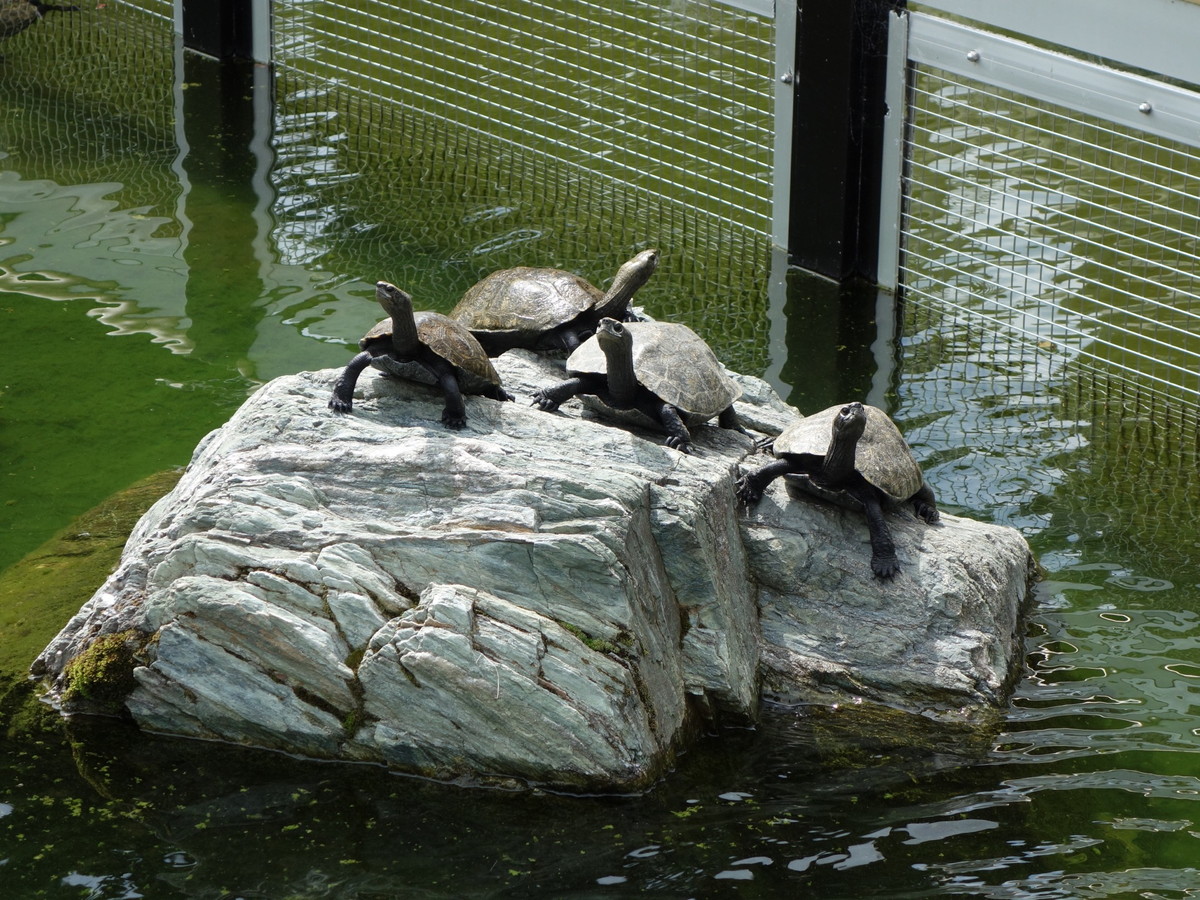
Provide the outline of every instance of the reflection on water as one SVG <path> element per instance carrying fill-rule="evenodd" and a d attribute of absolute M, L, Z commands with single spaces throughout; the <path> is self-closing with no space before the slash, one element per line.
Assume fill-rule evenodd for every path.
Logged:
<path fill-rule="evenodd" d="M 1196 198 L 1200 175 L 1200 156 L 1190 147 L 1137 132 L 1118 130 L 1105 121 L 924 68 L 916 79 L 910 217 L 909 287 L 944 308 L 981 313 L 1063 357 L 1105 361 L 1105 369 L 1123 369 L 1195 405 L 1200 389 L 1196 335 L 1200 333 L 1200 248 Z"/>
<path fill-rule="evenodd" d="M 146 333 L 178 354 L 192 350 L 186 334 L 187 323 L 183 287 L 187 279 L 180 238 L 169 236 L 174 219 L 150 213 L 148 208 L 121 209 L 112 195 L 122 187 L 117 182 L 61 186 L 46 180 L 24 181 L 17 171 L 0 171 L 0 206 L 6 213 L 0 244 L 0 290 L 51 300 L 88 299 L 98 304 L 87 311 L 116 335 Z"/>
<path fill-rule="evenodd" d="M 10 895 L 250 897 L 717 895 L 1064 897 L 1186 896 L 1198 886 L 1200 691 L 1195 449 L 1179 446 L 1179 415 L 1075 372 L 1061 353 L 1014 342 L 953 311 L 958 294 L 946 286 L 948 304 L 906 307 L 894 373 L 879 351 L 874 302 L 791 273 L 780 345 L 767 354 L 766 274 L 670 227 L 641 239 L 662 244 L 665 263 L 638 299 L 710 336 L 725 361 L 751 372 L 771 371 L 805 410 L 892 387 L 891 401 L 944 507 L 1021 528 L 1047 568 L 1028 627 L 1028 669 L 994 734 L 966 733 L 865 708 L 772 710 L 756 729 L 721 731 L 681 757 L 676 771 L 645 797 L 577 798 L 470 790 L 390 776 L 374 768 L 312 764 L 252 751 L 146 738 L 109 723 L 75 723 L 65 743 L 50 722 L 0 744 L 0 870 Z M 137 123 L 100 113 L 79 138 L 73 101 L 34 90 L 14 49 L 0 91 L 7 112 L 0 166 L 0 426 L 2 562 L 7 566 L 81 511 L 143 474 L 183 463 L 202 434 L 224 421 L 256 383 L 285 372 L 344 364 L 354 339 L 379 317 L 369 286 L 377 276 L 405 283 L 432 308 L 447 309 L 481 273 L 520 261 L 565 266 L 602 283 L 635 248 L 581 228 L 566 198 L 530 196 L 497 176 L 504 168 L 455 151 L 475 146 L 426 122 L 365 108 L 371 139 L 356 134 L 346 98 L 287 84 L 265 113 L 222 119 L 205 106 L 221 82 L 212 64 L 188 60 L 185 91 L 146 88 L 180 118 L 147 110 Z M 1027 245 L 998 241 L 985 273 L 998 298 L 1032 274 L 1009 264 Z M 1015 159 L 1002 175 L 1012 195 L 1047 206 Z M 1045 259 L 1074 276 L 1058 246 Z M 950 233 L 953 209 L 927 227 Z M 998 228 L 1022 209 L 1004 207 Z"/>

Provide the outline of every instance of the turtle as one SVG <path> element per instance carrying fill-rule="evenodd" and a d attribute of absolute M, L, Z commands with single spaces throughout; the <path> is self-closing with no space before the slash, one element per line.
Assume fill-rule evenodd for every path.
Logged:
<path fill-rule="evenodd" d="M 610 411 L 636 410 L 667 433 L 666 445 L 686 453 L 691 451 L 691 435 L 687 425 L 697 425 L 717 415 L 720 426 L 745 433 L 731 404 L 741 395 L 741 388 L 727 375 L 709 346 L 694 331 L 682 324 L 652 321 L 623 323 L 609 317 L 601 318 L 596 333 L 576 349 L 566 360 L 567 380 L 535 392 L 533 403 L 548 412 L 577 394 L 595 395 Z"/>
<path fill-rule="evenodd" d="M 339 412 L 351 412 L 353 392 L 360 373 L 370 364 L 390 375 L 440 386 L 445 396 L 445 405 L 441 418 L 443 425 L 456 429 L 464 427 L 467 417 L 461 392 L 475 393 L 501 401 L 514 399 L 502 388 L 500 377 L 481 346 L 466 328 L 450 317 L 431 311 L 412 311 L 412 296 L 384 280 L 376 284 L 376 299 L 390 316 L 376 324 L 358 341 L 361 351 L 348 364 L 334 386 L 329 408 Z"/>
<path fill-rule="evenodd" d="M 858 402 L 833 406 L 791 424 L 773 440 L 773 453 L 779 458 L 742 477 L 736 487 L 737 496 L 745 504 L 757 503 L 769 483 L 779 476 L 787 476 L 789 485 L 840 505 L 864 511 L 870 533 L 872 573 L 883 580 L 893 577 L 900 569 L 891 535 L 883 511 L 910 502 L 918 516 L 931 525 L 940 519 L 935 497 L 900 430 L 883 410 Z"/>
<path fill-rule="evenodd" d="M 71 12 L 80 10 L 78 6 L 45 4 L 34 0 L 0 0 L 0 38 L 8 38 L 20 33 L 41 19 L 49 11 Z"/>
<path fill-rule="evenodd" d="M 514 348 L 572 351 L 596 330 L 598 321 L 605 316 L 628 321 L 636 319 L 628 307 L 631 297 L 652 275 L 659 263 L 658 250 L 648 248 L 621 265 L 608 292 L 602 291 L 578 275 L 553 268 L 517 267 L 491 273 L 469 289 L 451 312 L 451 316 L 464 324 L 478 339 L 491 357 Z"/>

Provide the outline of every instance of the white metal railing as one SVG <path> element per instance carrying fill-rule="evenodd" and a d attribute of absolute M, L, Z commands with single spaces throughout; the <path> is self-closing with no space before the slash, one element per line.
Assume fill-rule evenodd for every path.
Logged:
<path fill-rule="evenodd" d="M 926 15 L 912 14 L 907 47 L 911 61 L 1074 110 L 1129 128 L 1194 145 L 1200 145 L 1200 94 L 1147 77 L 1115 69 L 1011 38 Z M 1195 74 L 1200 80 L 1200 67 Z"/>
<path fill-rule="evenodd" d="M 1055 46 L 1080 56 L 1106 60 L 1121 68 L 1140 70 L 1191 84 L 1200 84 L 1200 56 L 1195 51 L 1195 36 L 1200 33 L 1200 6 L 1190 0 L 913 0 L 912 8 L 959 17 L 999 31 L 1028 35 L 1040 44 Z"/>
<path fill-rule="evenodd" d="M 967 317 L 1027 340 L 1039 350 L 1125 374 L 1200 404 L 1200 164 L 1200 92 L 924 13 L 896 17 L 891 43 L 890 115 L 886 137 L 887 166 L 894 176 L 882 199 L 880 278 L 904 289 L 906 298 L 956 318 Z M 1011 26 L 1024 3 L 988 4 L 994 23 Z M 968 6 L 982 16 L 982 5 L 959 0 L 924 3 L 961 15 Z M 1055 36 L 1054 17 L 1035 19 L 1040 39 Z M 1192 22 L 1200 10 L 1185 3 Z"/>

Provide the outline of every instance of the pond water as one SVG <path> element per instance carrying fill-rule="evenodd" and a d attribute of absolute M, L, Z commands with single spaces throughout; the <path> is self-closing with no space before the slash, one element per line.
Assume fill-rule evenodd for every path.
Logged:
<path fill-rule="evenodd" d="M 860 709 L 769 709 L 755 728 L 726 728 L 703 739 L 645 796 L 590 798 L 477 790 L 214 745 L 146 738 L 112 722 L 78 722 L 65 729 L 13 719 L 0 745 L 0 876 L 6 897 L 613 897 L 646 892 L 669 897 L 733 896 L 1070 898 L 1195 896 L 1200 889 L 1200 638 L 1194 436 L 1182 443 L 1152 402 L 1120 401 L 979 329 L 906 313 L 895 341 L 870 297 L 789 272 L 785 290 L 767 304 L 769 273 L 733 285 L 730 330 L 705 330 L 726 363 L 771 377 L 803 411 L 861 395 L 888 403 L 907 432 L 945 509 L 1021 528 L 1047 571 L 1028 625 L 1028 666 L 995 732 L 966 739 L 920 720 L 890 720 L 863 735 Z M 413 180 L 402 203 L 328 205 L 321 187 L 345 176 L 312 114 L 279 115 L 272 144 L 238 155 L 237 123 L 189 115 L 167 143 L 86 109 L 73 94 L 30 89 L 14 55 L 0 97 L 0 465 L 0 570 L 7 570 L 82 513 L 141 477 L 185 463 L 198 439 L 225 420 L 257 384 L 282 373 L 344 364 L 358 335 L 378 317 L 369 286 L 379 276 L 417 287 L 429 306 L 444 309 L 481 273 L 536 253 L 601 280 L 637 247 L 592 247 L 522 206 L 481 205 L 435 174 Z M 695 271 L 721 265 L 664 245 L 665 264 L 641 298 L 652 312 L 705 325 L 701 310 L 729 303 L 729 280 L 709 286 Z M 191 60 L 186 83 L 194 97 L 212 97 L 229 87 L 217 66 Z M 769 320 L 787 322 L 770 355 L 746 338 L 770 332 Z M 48 622 L 22 631 L 36 653 Z M 96 138 L 81 144 L 71 133 L 84 120 Z M 354 188 L 365 198 L 390 186 L 368 181 Z M 5 659 L 30 649 L 13 642 Z"/>

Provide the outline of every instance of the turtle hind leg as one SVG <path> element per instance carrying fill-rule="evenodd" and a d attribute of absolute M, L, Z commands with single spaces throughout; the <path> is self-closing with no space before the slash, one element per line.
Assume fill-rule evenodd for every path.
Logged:
<path fill-rule="evenodd" d="M 516 400 L 515 396 L 506 391 L 501 385 L 491 385 L 481 393 L 481 395 L 497 401 L 506 402 Z"/>
<path fill-rule="evenodd" d="M 940 513 L 937 508 L 935 496 L 929 484 L 923 481 L 921 487 L 911 500 L 917 514 L 928 524 L 933 524 L 939 521 Z"/>
<path fill-rule="evenodd" d="M 735 488 L 736 495 L 741 503 L 748 505 L 756 503 L 760 500 L 767 486 L 777 478 L 796 470 L 791 461 L 784 459 L 776 459 L 739 479 Z"/>
<path fill-rule="evenodd" d="M 718 418 L 718 423 L 720 427 L 736 431 L 743 434 L 749 435 L 749 433 L 741 423 L 739 418 L 732 404 L 727 408 L 721 412 Z"/>
<path fill-rule="evenodd" d="M 358 379 L 363 370 L 370 364 L 373 355 L 368 351 L 362 351 L 353 358 L 343 371 L 333 388 L 332 395 L 328 403 L 329 408 L 338 412 L 351 412 L 353 403 L 353 393 Z"/>
<path fill-rule="evenodd" d="M 421 361 L 424 366 L 433 374 L 443 393 L 445 403 L 441 417 L 442 425 L 452 429 L 462 429 L 466 424 L 466 415 L 465 404 L 457 376 L 449 363 L 439 358 L 436 362 Z"/>

